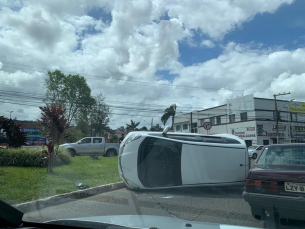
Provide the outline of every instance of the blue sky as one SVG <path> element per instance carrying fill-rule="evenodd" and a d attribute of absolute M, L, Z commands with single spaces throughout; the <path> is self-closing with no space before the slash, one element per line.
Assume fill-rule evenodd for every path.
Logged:
<path fill-rule="evenodd" d="M 281 6 L 275 13 L 271 14 L 270 13 L 258 14 L 251 21 L 243 23 L 240 27 L 225 35 L 224 39 L 220 41 L 211 40 L 217 45 L 213 48 L 201 47 L 196 46 L 196 47 L 189 46 L 188 42 L 181 42 L 179 46 L 180 56 L 180 61 L 185 66 L 190 66 L 197 63 L 201 63 L 213 58 L 217 58 L 222 51 L 221 45 L 224 45 L 231 41 L 236 43 L 245 44 L 252 42 L 257 43 L 262 43 L 264 48 L 268 48 L 281 47 L 288 50 L 295 49 L 304 46 L 305 36 L 305 15 L 304 11 L 305 7 L 305 0 L 299 0 L 292 3 L 294 4 Z M 203 38 L 198 31 L 193 31 L 194 35 L 193 39 L 197 45 Z M 208 37 L 204 37 L 204 39 L 209 39 Z"/>

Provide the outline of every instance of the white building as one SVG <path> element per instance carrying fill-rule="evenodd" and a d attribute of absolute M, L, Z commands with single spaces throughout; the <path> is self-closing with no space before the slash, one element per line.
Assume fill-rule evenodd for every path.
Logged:
<path fill-rule="evenodd" d="M 305 142 L 305 103 L 285 100 L 277 100 L 277 106 L 279 122 L 278 135 L 277 138 L 276 127 L 275 102 L 273 99 L 258 98 L 254 98 L 252 94 L 245 96 L 228 100 L 227 104 L 202 110 L 185 113 L 175 116 L 175 121 L 174 128 L 175 132 L 192 132 L 204 134 L 212 134 L 227 133 L 236 135 L 245 140 L 247 145 L 265 145 L 277 143 L 278 138 L 279 143 L 300 142 Z M 203 126 L 205 122 L 210 122 L 212 126 L 211 130 L 206 130 Z"/>

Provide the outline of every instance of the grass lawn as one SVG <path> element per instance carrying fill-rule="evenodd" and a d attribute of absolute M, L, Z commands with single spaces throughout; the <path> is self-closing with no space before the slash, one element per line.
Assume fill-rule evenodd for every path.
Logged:
<path fill-rule="evenodd" d="M 76 182 L 80 182 L 91 187 L 93 187 L 105 184 L 121 181 L 118 172 L 118 158 L 100 157 L 96 160 L 91 159 L 89 156 L 78 156 L 71 159 L 71 164 L 54 167 L 54 174 L 46 174 L 46 168 L 5 166 L 0 168 L 0 199 L 12 204 L 20 203 L 46 197 L 78 190 L 75 184 Z"/>

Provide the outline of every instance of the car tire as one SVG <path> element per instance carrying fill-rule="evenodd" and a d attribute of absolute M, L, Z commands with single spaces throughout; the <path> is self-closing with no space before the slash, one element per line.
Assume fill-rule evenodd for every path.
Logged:
<path fill-rule="evenodd" d="M 117 156 L 117 154 L 115 150 L 111 149 L 107 151 L 106 156 L 109 157 L 113 157 Z"/>
<path fill-rule="evenodd" d="M 69 150 L 71 157 L 75 157 L 76 155 L 76 153 L 74 149 L 69 149 Z"/>
<path fill-rule="evenodd" d="M 257 154 L 255 153 L 253 153 L 252 158 L 255 159 L 257 158 Z"/>

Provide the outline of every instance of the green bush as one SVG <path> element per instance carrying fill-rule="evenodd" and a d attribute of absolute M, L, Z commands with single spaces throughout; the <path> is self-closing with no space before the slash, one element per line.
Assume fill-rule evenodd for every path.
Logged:
<path fill-rule="evenodd" d="M 34 167 L 46 167 L 47 165 L 44 159 L 43 159 L 46 155 L 42 154 L 42 150 L 37 149 L 21 148 L 7 148 L 9 149 L 4 149 L 0 150 L 0 166 L 13 166 Z M 59 148 L 59 152 L 58 156 L 55 161 L 55 165 L 69 164 L 70 162 L 70 156 L 69 152 L 65 149 L 63 148 Z"/>

